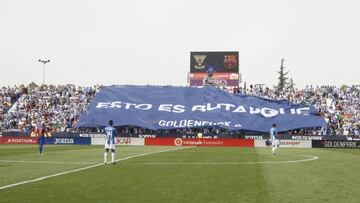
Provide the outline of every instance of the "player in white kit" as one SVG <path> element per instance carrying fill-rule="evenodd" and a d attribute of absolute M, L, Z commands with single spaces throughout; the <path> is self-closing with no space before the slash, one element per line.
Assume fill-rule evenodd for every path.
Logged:
<path fill-rule="evenodd" d="M 279 144 L 279 140 L 277 139 L 278 131 L 276 127 L 276 126 L 275 122 L 272 126 L 272 128 L 270 130 L 271 143 L 272 147 L 272 151 L 273 155 L 276 155 L 276 149 L 278 148 Z"/>
<path fill-rule="evenodd" d="M 113 126 L 113 122 L 111 119 L 109 122 L 109 126 L 105 127 L 104 132 L 105 130 L 105 148 L 104 159 L 104 163 L 107 164 L 107 158 L 109 150 L 110 148 L 111 150 L 111 162 L 112 164 L 116 164 L 115 159 L 115 142 L 116 130 Z"/>

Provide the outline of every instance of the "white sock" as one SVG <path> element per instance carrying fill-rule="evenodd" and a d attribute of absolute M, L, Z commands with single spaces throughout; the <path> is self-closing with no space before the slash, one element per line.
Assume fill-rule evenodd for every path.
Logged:
<path fill-rule="evenodd" d="M 107 157 L 108 153 L 106 151 L 104 154 L 104 163 L 108 162 L 107 161 Z"/>
<path fill-rule="evenodd" d="M 113 164 L 115 160 L 115 152 L 112 152 L 111 156 L 112 160 Z"/>
<path fill-rule="evenodd" d="M 277 146 L 274 146 L 272 152 L 273 150 L 274 155 L 277 147 Z"/>

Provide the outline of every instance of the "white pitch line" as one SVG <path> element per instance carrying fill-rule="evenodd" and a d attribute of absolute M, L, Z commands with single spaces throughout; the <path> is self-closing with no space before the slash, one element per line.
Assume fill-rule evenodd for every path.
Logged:
<path fill-rule="evenodd" d="M 299 155 L 297 156 L 309 157 L 309 159 L 296 160 L 282 161 L 270 161 L 250 162 L 203 162 L 199 163 L 189 162 L 188 163 L 184 162 L 169 163 L 157 162 L 151 162 L 145 163 L 147 162 L 141 163 L 126 163 L 129 164 L 150 165 L 241 165 L 260 164 L 275 164 L 292 163 L 296 163 L 309 161 L 313 161 L 318 159 L 318 157 L 316 156 Z"/>
<path fill-rule="evenodd" d="M 13 149 L 17 150 L 20 149 L 26 149 L 33 148 L 35 153 L 36 152 L 38 151 L 38 147 L 37 144 L 27 144 L 22 146 L 18 145 L 0 145 L 0 150 L 4 150 Z M 70 147 L 74 145 L 46 145 L 46 148 L 50 148 L 63 147 Z M 74 150 L 69 150 L 72 151 L 76 151 Z M 50 153 L 52 152 L 48 152 L 46 153 Z"/>
<path fill-rule="evenodd" d="M 77 169 L 66 171 L 38 178 L 30 180 L 23 181 L 9 185 L 1 186 L 0 189 L 1 190 L 17 186 L 26 184 L 41 181 L 50 178 L 68 174 L 93 168 L 101 166 L 105 165 L 103 164 L 105 163 L 100 163 L 98 164 L 92 165 Z M 173 151 L 181 149 L 186 149 L 184 148 L 172 148 L 172 149 L 150 152 L 134 155 L 127 157 L 115 160 L 115 162 L 118 162 L 126 160 L 137 157 L 144 156 L 152 154 L 160 153 L 165 152 Z"/>
<path fill-rule="evenodd" d="M 84 165 L 95 164 L 97 163 L 89 162 L 65 162 L 49 161 L 33 161 L 17 160 L 0 160 L 0 162 L 9 163 L 27 163 L 44 164 L 75 164 Z"/>

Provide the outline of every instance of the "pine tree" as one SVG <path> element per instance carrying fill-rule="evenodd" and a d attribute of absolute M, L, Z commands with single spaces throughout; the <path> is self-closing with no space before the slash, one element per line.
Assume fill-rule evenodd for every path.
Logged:
<path fill-rule="evenodd" d="M 288 86 L 292 91 L 294 89 L 296 84 L 294 82 L 292 78 L 290 78 L 290 81 Z"/>
<path fill-rule="evenodd" d="M 20 84 L 22 85 L 19 85 L 19 89 L 21 90 L 21 93 L 26 94 L 28 93 L 28 89 L 24 84 Z"/>
<path fill-rule="evenodd" d="M 37 88 L 38 86 L 35 82 L 31 82 L 28 86 L 30 90 Z"/>
<path fill-rule="evenodd" d="M 281 64 L 280 71 L 278 71 L 279 75 L 278 80 L 279 78 L 279 84 L 278 82 L 277 89 L 279 91 L 283 91 L 283 89 L 287 86 L 288 82 L 287 83 L 288 78 L 286 76 L 289 72 L 290 71 L 284 72 L 285 67 L 284 66 L 284 59 L 281 59 Z"/>

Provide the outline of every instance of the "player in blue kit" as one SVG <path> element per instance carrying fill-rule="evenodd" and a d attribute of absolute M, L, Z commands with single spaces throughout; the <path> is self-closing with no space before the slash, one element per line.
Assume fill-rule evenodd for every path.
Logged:
<path fill-rule="evenodd" d="M 109 126 L 105 127 L 105 148 L 104 159 L 104 163 L 107 164 L 107 158 L 109 150 L 110 148 L 111 150 L 111 162 L 112 164 L 116 164 L 115 159 L 115 142 L 116 130 L 113 126 L 113 122 L 111 119 L 109 122 Z"/>
<path fill-rule="evenodd" d="M 279 145 L 279 140 L 277 138 L 278 131 L 276 127 L 276 126 L 275 122 L 272 126 L 272 128 L 270 130 L 271 143 L 272 147 L 272 151 L 273 155 L 276 155 L 276 150 Z"/>

